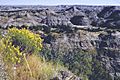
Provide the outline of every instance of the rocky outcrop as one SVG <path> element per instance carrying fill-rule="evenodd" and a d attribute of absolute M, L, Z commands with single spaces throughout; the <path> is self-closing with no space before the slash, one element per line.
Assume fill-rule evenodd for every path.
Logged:
<path fill-rule="evenodd" d="M 99 19 L 98 17 L 98 22 L 100 22 L 96 25 L 98 26 L 105 27 L 109 28 L 118 29 L 120 28 L 119 25 L 120 27 L 119 21 L 120 23 L 120 9 L 115 7 L 116 6 L 111 6 L 107 7 L 103 8 L 103 9 L 98 15 Z"/>
<path fill-rule="evenodd" d="M 120 67 L 119 69 L 120 65 L 120 32 L 115 32 L 117 33 L 110 33 L 106 35 L 105 34 L 103 35 L 104 34 L 99 35 L 99 36 L 101 40 L 99 45 L 98 54 L 99 55 L 98 58 L 99 58 L 102 63 L 103 61 L 104 66 L 106 66 L 106 71 L 107 69 L 110 75 L 111 75 L 113 80 L 119 80 L 120 78 Z"/>
<path fill-rule="evenodd" d="M 63 70 L 61 71 L 60 71 L 55 75 L 53 79 L 50 80 L 83 80 L 81 78 L 76 76 L 72 73 L 68 71 Z"/>

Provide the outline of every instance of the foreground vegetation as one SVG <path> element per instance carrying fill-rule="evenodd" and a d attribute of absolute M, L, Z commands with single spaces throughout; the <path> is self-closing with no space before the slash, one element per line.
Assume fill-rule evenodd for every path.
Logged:
<path fill-rule="evenodd" d="M 0 53 L 3 58 L 6 65 L 5 68 L 7 72 L 9 80 L 50 80 L 60 69 L 64 69 L 63 68 L 60 64 L 61 64 L 76 75 L 83 79 L 84 80 L 111 80 L 111 78 L 105 68 L 97 58 L 98 53 L 96 49 L 90 50 L 85 50 L 73 48 L 72 51 L 64 51 L 67 49 L 62 46 L 58 45 L 58 50 L 56 51 L 49 46 L 49 47 L 44 44 L 43 45 L 43 40 L 40 35 L 36 34 L 31 31 L 24 28 L 23 29 L 11 28 L 4 32 L 4 34 L 1 33 L 0 36 Z M 101 54 L 105 52 L 103 52 L 99 50 L 99 53 Z M 46 35 L 49 35 L 49 33 L 47 34 L 46 32 Z"/>
<path fill-rule="evenodd" d="M 1 33 L 0 48 L 0 53 L 3 58 L 6 65 L 5 68 L 7 72 L 9 80 L 48 80 L 53 77 L 54 74 L 60 69 L 60 65 L 54 64 L 51 62 L 44 61 L 46 60 L 38 55 L 42 48 L 42 38 L 41 40 L 40 35 L 34 33 L 28 30 L 24 29 L 11 28 L 13 29 L 8 29 L 8 30 L 4 36 Z"/>

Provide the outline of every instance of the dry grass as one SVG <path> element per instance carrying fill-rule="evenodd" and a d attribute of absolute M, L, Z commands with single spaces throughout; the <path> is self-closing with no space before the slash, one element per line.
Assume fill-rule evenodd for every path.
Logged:
<path fill-rule="evenodd" d="M 53 65 L 53 63 L 52 62 L 48 62 L 44 61 L 39 57 L 35 55 L 32 55 L 28 57 L 27 60 L 31 70 L 32 74 L 32 76 L 30 75 L 30 71 L 27 66 L 26 62 L 22 62 L 24 63 L 22 65 L 18 65 L 16 68 L 16 70 L 14 70 L 12 65 L 8 63 L 7 65 L 7 67 L 8 65 L 7 70 L 10 80 L 50 80 L 53 76 L 60 68 L 60 66 L 58 65 Z"/>

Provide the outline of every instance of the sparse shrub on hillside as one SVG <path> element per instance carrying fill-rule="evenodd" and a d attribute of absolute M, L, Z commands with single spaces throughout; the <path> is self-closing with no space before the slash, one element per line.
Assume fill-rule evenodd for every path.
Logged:
<path fill-rule="evenodd" d="M 46 46 L 43 47 L 45 48 L 41 51 L 40 55 L 44 57 L 45 57 L 46 60 L 51 60 L 55 62 L 60 61 L 58 62 L 64 64 L 65 68 L 66 67 L 75 74 L 78 75 L 84 79 L 82 80 L 86 80 L 88 79 L 91 74 L 92 76 L 92 67 L 93 69 L 92 64 L 92 55 L 95 55 L 97 52 L 94 50 L 88 51 L 78 50 L 74 49 L 71 53 L 71 51 L 67 52 L 64 53 L 60 51 L 58 52 L 54 52 L 53 50 Z"/>
<path fill-rule="evenodd" d="M 63 60 L 61 61 L 63 61 L 65 66 L 68 67 L 69 71 L 70 70 L 77 75 L 81 76 L 82 78 L 83 76 L 83 80 L 87 80 L 89 78 L 87 76 L 91 75 L 92 73 L 91 69 L 92 71 L 92 54 L 88 52 L 84 51 L 80 50 L 82 51 L 76 50 L 72 51 L 74 52 L 70 52 L 63 56 Z"/>
<path fill-rule="evenodd" d="M 84 80 L 97 80 L 106 79 L 104 80 L 108 79 L 111 80 L 110 76 L 109 75 L 105 69 L 104 65 L 101 64 L 99 60 L 96 59 L 96 57 L 98 54 L 97 55 L 97 51 L 96 49 L 84 51 L 84 50 L 75 49 L 71 51 L 67 52 L 65 51 L 61 52 L 63 51 L 57 51 L 55 52 L 54 50 L 47 46 L 42 46 L 45 48 L 41 51 L 40 55 L 44 57 L 47 60 L 51 60 L 55 62 L 60 61 L 60 63 L 64 64 L 65 68 L 66 67 L 75 74 L 79 76 Z"/>
<path fill-rule="evenodd" d="M 112 79 L 107 70 L 106 69 L 105 65 L 101 64 L 103 63 L 97 59 L 96 58 L 98 57 L 94 57 L 93 60 L 92 68 L 93 66 L 92 71 L 92 75 L 90 75 L 89 79 L 92 80 L 112 80 Z M 118 80 L 120 79 L 116 79 L 114 80 Z"/>

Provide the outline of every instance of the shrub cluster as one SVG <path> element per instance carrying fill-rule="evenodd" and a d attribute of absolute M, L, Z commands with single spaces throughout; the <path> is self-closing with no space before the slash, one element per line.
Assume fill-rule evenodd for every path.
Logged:
<path fill-rule="evenodd" d="M 20 29 L 14 28 L 10 29 L 9 29 L 6 35 L 1 39 L 0 43 L 1 47 L 0 52 L 1 50 L 3 55 L 4 53 L 4 56 L 5 60 L 10 61 L 13 63 L 18 64 L 16 63 L 20 63 L 21 58 L 22 58 L 24 53 L 29 53 L 27 54 L 33 53 L 31 54 L 36 53 L 37 53 L 41 50 L 42 46 L 42 40 L 39 35 L 33 33 L 28 30 L 24 29 L 18 30 Z"/>
<path fill-rule="evenodd" d="M 3 34 L 5 35 L 1 37 L 0 42 L 0 53 L 2 56 L 6 65 L 6 69 L 9 79 L 10 80 L 49 80 L 58 69 L 57 65 L 56 65 L 51 62 L 46 62 L 42 57 L 38 56 L 38 53 L 41 51 L 42 47 L 42 40 L 40 36 L 40 35 L 34 33 L 28 30 L 24 29 L 10 28 L 12 29 L 8 29 L 6 34 Z"/>
<path fill-rule="evenodd" d="M 28 30 L 24 29 L 18 30 L 20 29 L 13 28 L 8 30 L 8 34 L 6 36 L 7 39 L 9 36 L 11 43 L 12 41 L 13 45 L 21 47 L 20 48 L 20 50 L 28 53 L 29 52 L 34 53 L 38 53 L 42 48 L 42 43 L 41 45 L 42 41 L 42 38 L 41 40 L 40 35 L 36 34 L 35 34 L 32 32 Z"/>

